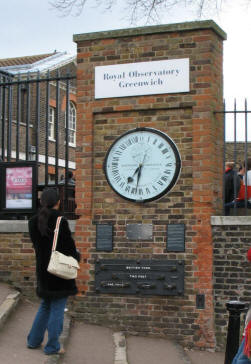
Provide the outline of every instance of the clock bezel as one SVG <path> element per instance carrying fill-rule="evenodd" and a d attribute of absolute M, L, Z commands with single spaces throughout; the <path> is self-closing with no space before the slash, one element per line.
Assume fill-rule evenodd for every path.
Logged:
<path fill-rule="evenodd" d="M 125 200 L 132 202 L 139 203 L 146 203 L 158 200 L 170 191 L 174 187 L 178 180 L 181 170 L 181 159 L 179 151 L 174 141 L 165 133 L 157 129 L 148 127 L 139 127 L 137 128 L 131 129 L 117 137 L 110 146 L 107 151 L 103 164 L 103 170 L 107 181 L 109 185 L 115 193 Z M 122 194 L 115 189 L 110 181 L 109 176 L 107 172 L 107 161 L 110 153 L 114 145 L 118 143 L 120 139 L 124 138 L 126 135 L 142 131 L 151 132 L 159 135 L 167 141 L 171 147 L 174 153 L 176 161 L 176 166 L 174 175 L 170 184 L 161 192 L 150 198 L 142 199 L 140 200 L 127 197 Z"/>

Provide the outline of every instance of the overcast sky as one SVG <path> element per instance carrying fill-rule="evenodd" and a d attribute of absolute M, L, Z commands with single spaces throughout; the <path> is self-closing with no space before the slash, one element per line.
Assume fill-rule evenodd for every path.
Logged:
<path fill-rule="evenodd" d="M 79 34 L 83 33 L 114 29 L 127 28 L 132 26 L 129 22 L 123 15 L 125 13 L 124 9 L 118 6 L 112 12 L 104 12 L 98 8 L 87 7 L 83 13 L 78 17 L 73 16 L 61 17 L 49 4 L 48 0 L 2 0 L 0 11 L 0 31 L 1 37 L 0 58 L 5 58 L 53 52 L 55 50 L 76 53 L 76 45 L 72 39 L 74 34 Z M 224 92 L 227 100 L 237 97 L 238 105 L 242 106 L 244 97 L 249 98 L 251 103 L 250 91 L 251 79 L 251 48 L 250 44 L 251 32 L 251 9 L 235 4 L 233 8 L 228 6 L 218 17 L 208 14 L 208 19 L 214 19 L 217 24 L 227 33 L 228 40 L 224 42 Z M 160 22 L 163 24 L 197 20 L 193 12 L 186 9 L 178 9 L 176 7 L 172 13 L 164 15 Z M 243 0 L 232 0 L 231 2 L 241 4 Z M 139 26 L 146 25 L 142 22 Z M 124 1 L 118 1 L 119 5 Z"/>

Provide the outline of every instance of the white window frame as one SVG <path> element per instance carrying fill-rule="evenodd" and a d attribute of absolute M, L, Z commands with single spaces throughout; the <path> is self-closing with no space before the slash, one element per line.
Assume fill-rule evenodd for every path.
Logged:
<path fill-rule="evenodd" d="M 54 141 L 55 141 L 55 117 L 56 111 L 54 107 L 50 106 L 49 109 L 49 115 L 48 124 L 49 122 L 48 129 L 48 134 L 49 140 Z"/>
<path fill-rule="evenodd" d="M 68 136 L 69 146 L 75 147 L 76 145 L 76 108 L 75 104 L 71 101 L 70 102 L 69 107 L 69 111 L 68 128 Z M 70 133 L 74 134 L 73 135 L 73 138 L 71 139 L 70 140 L 71 136 Z"/>

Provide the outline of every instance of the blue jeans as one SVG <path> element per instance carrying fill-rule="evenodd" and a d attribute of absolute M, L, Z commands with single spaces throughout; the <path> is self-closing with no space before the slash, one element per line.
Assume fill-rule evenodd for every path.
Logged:
<path fill-rule="evenodd" d="M 243 354 L 245 340 L 243 339 L 237 353 L 234 358 L 232 362 L 232 364 L 249 364 L 251 363 L 251 359 L 250 361 L 247 356 Z"/>
<path fill-rule="evenodd" d="M 57 353 L 60 349 L 59 337 L 63 329 L 64 313 L 65 305 L 66 307 L 67 298 L 62 298 L 60 299 L 42 299 L 41 303 L 35 318 L 31 329 L 27 339 L 27 346 L 30 348 L 34 348 L 39 347 L 43 341 L 46 328 L 48 331 L 48 341 L 44 348 L 45 354 L 50 354 Z"/>

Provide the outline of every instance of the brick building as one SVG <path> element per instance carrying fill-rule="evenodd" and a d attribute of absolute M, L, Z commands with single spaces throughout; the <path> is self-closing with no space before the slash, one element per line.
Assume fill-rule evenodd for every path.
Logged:
<path fill-rule="evenodd" d="M 75 304 L 76 316 L 93 323 L 101 323 L 130 332 L 175 338 L 188 346 L 215 348 L 213 281 L 213 260 L 211 216 L 222 212 L 223 115 L 213 113 L 223 107 L 223 85 L 222 81 L 223 41 L 227 35 L 212 21 L 204 21 L 74 35 L 77 44 L 78 80 L 77 100 L 78 106 L 78 145 L 83 146 L 77 152 L 77 190 L 78 212 L 81 216 L 77 222 L 75 235 L 83 256 L 78 282 L 81 293 Z M 180 152 L 182 163 L 182 168 L 179 179 L 173 189 L 159 199 L 142 204 L 121 198 L 110 187 L 102 167 L 111 144 L 129 130 L 144 127 L 158 129 L 172 138 Z M 154 61 L 169 60 L 177 62 L 181 59 L 189 59 L 189 89 L 173 92 L 153 92 L 122 95 L 124 88 L 140 88 L 139 77 L 142 68 L 147 64 L 153 67 Z M 142 275 L 142 282 L 137 267 L 142 265 L 150 270 L 151 261 L 161 266 L 171 261 L 184 263 L 184 292 L 172 295 L 169 287 L 164 296 L 151 294 L 153 285 L 158 286 L 151 275 Z M 168 250 L 169 225 L 185 225 L 185 248 L 182 252 Z M 111 252 L 97 250 L 97 228 L 113 224 L 113 244 Z M 110 96 L 110 88 L 100 97 L 98 93 L 97 75 L 99 70 L 104 70 L 102 82 L 106 83 L 113 78 L 112 85 L 118 80 L 118 93 Z M 143 226 L 150 225 L 151 233 L 147 239 L 129 237 L 128 228 L 136 224 Z M 124 284 L 134 285 L 133 276 L 137 281 L 138 293 L 125 294 Z M 111 265 L 121 267 L 129 260 L 123 271 L 113 271 L 109 279 L 104 278 Z M 126 275 L 126 269 L 131 269 L 136 274 Z M 154 72 L 144 72 L 144 80 Z M 123 67 L 125 74 L 113 71 Z M 127 83 L 120 82 L 127 74 Z M 118 287 L 116 293 L 110 289 L 114 286 Z M 127 189 L 128 179 L 124 179 Z"/>
<path fill-rule="evenodd" d="M 76 126 L 76 86 L 75 82 L 76 66 L 75 57 L 64 52 L 54 52 L 54 53 L 14 58 L 0 59 L 0 80 L 2 84 L 0 88 L 0 113 L 1 117 L 0 136 L 0 148 L 4 160 L 36 160 L 36 152 L 39 165 L 39 183 L 44 183 L 47 177 L 49 183 L 55 183 L 55 165 L 58 164 L 58 180 L 64 172 L 66 164 L 66 147 L 67 149 L 67 163 L 70 170 L 75 170 Z M 68 144 L 66 134 L 66 110 L 68 110 Z M 67 81 L 66 76 L 74 77 Z M 7 82 L 6 87 L 3 83 Z"/>

